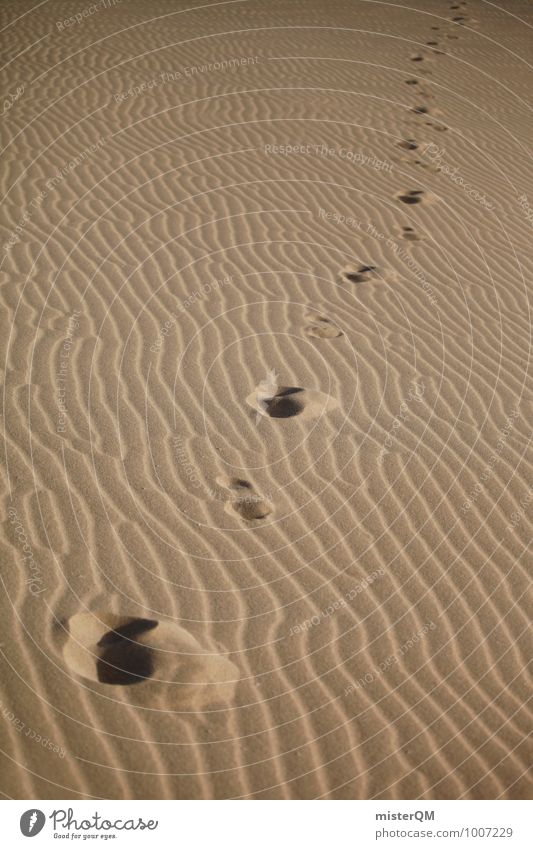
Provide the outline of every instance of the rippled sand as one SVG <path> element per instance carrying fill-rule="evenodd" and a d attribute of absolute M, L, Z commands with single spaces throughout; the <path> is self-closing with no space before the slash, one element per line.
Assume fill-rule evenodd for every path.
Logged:
<path fill-rule="evenodd" d="M 401 5 L 339 0 L 236 0 L 208 5 L 108 0 L 91 13 L 70 0 L 32 6 L 24 0 L 2 6 L 5 43 L 1 244 L 6 485 L 3 491 L 1 792 L 13 798 L 530 798 L 531 697 L 528 577 L 533 511 L 531 430 L 533 401 L 530 355 L 533 213 L 531 165 L 531 3 L 516 0 L 508 12 L 478 0 Z"/>

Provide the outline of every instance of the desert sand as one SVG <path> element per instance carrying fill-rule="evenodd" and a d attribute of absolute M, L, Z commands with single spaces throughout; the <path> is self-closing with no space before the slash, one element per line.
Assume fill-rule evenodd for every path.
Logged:
<path fill-rule="evenodd" d="M 531 797 L 531 539 L 533 524 L 531 325 L 533 270 L 532 71 L 533 6 L 530 2 L 313 0 L 230 0 L 214 3 L 117 0 L 2 3 L 3 59 L 1 281 L 5 485 L 3 489 L 0 790 L 6 799 L 522 799 Z"/>

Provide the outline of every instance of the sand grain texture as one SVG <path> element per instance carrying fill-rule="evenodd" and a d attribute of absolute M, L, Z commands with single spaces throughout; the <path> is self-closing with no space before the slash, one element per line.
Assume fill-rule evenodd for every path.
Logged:
<path fill-rule="evenodd" d="M 533 207 L 531 85 L 533 7 L 525 0 L 499 6 L 480 1 L 398 4 L 337 0 L 241 0 L 208 5 L 127 0 L 65 25 L 83 4 L 64 0 L 32 5 L 3 3 L 4 84 L 0 299 L 5 322 L 1 342 L 5 374 L 2 569 L 1 792 L 11 798 L 497 799 L 531 797 L 531 534 L 533 526 L 531 323 Z"/>

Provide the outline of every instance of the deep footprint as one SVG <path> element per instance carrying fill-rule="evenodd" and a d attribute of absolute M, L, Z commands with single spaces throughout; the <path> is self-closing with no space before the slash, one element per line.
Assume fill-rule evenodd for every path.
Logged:
<path fill-rule="evenodd" d="M 257 387 L 246 399 L 247 404 L 262 416 L 274 419 L 288 419 L 297 418 L 306 420 L 321 417 L 323 413 L 330 412 L 338 407 L 338 402 L 323 391 L 293 386 L 279 386 L 271 397 L 265 397 L 263 393 L 259 398 Z"/>
<path fill-rule="evenodd" d="M 265 400 L 265 414 L 272 418 L 289 418 L 301 414 L 304 409 L 304 405 L 298 398 L 298 393 L 303 392 L 303 389 L 298 387 L 284 387 L 278 391 L 273 398 Z"/>
<path fill-rule="evenodd" d="M 238 669 L 218 650 L 212 651 L 201 645 L 190 633 L 175 622 L 119 615 L 105 611 L 73 615 L 64 625 L 67 635 L 63 650 L 63 660 L 71 671 L 82 678 L 103 685 L 133 689 L 144 704 L 152 702 L 198 708 L 232 698 L 236 682 L 240 676 Z"/>

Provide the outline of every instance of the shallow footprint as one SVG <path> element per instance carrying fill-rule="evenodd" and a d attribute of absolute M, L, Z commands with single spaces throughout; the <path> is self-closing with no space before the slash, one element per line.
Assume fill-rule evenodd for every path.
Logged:
<path fill-rule="evenodd" d="M 229 495 L 227 501 L 228 512 L 236 512 L 240 517 L 246 521 L 262 520 L 273 512 L 273 507 L 271 503 L 261 495 L 255 491 L 253 486 L 248 480 L 237 478 L 232 478 L 228 480 L 221 479 L 217 482 L 229 490 Z"/>
<path fill-rule="evenodd" d="M 432 49 L 433 55 L 446 55 L 445 51 L 441 50 L 442 49 L 437 49 L 439 42 L 437 41 L 429 41 L 425 43 L 428 46 Z"/>
<path fill-rule="evenodd" d="M 437 173 L 438 169 L 431 160 L 425 161 L 419 158 L 418 155 L 413 155 L 414 151 L 419 151 L 421 144 L 412 138 L 407 138 L 396 142 L 396 146 L 410 155 L 401 155 L 393 161 L 404 163 L 410 166 L 418 166 L 431 171 Z"/>
<path fill-rule="evenodd" d="M 435 163 L 431 161 L 427 161 L 419 159 L 410 159 L 410 160 L 406 157 L 403 159 L 413 165 L 419 166 L 434 173 L 439 173 L 439 167 Z"/>
<path fill-rule="evenodd" d="M 409 241 L 422 241 L 422 238 L 413 227 L 409 226 L 402 226 L 399 232 L 399 236 L 403 239 Z"/>
<path fill-rule="evenodd" d="M 426 125 L 431 127 L 435 130 L 441 132 L 447 131 L 448 127 L 444 124 L 440 122 L 426 122 Z"/>
<path fill-rule="evenodd" d="M 358 266 L 347 266 L 341 270 L 340 275 L 342 282 L 359 283 L 370 281 L 376 277 L 377 267 L 372 265 L 360 265 Z"/>
<path fill-rule="evenodd" d="M 396 195 L 396 198 L 403 203 L 410 205 L 421 203 L 425 200 L 423 190 L 409 190 L 409 191 Z"/>
<path fill-rule="evenodd" d="M 419 148 L 419 145 L 414 139 L 410 138 L 408 139 L 403 139 L 396 143 L 396 146 L 404 150 L 415 150 Z"/>
<path fill-rule="evenodd" d="M 343 331 L 328 318 L 321 314 L 312 312 L 307 314 L 306 318 L 309 323 L 304 329 L 304 333 L 308 336 L 323 339 L 327 339 L 336 338 L 343 335 Z"/>
<path fill-rule="evenodd" d="M 163 699 L 166 704 L 175 704 L 180 707 L 200 707 L 232 697 L 236 681 L 240 676 L 237 667 L 222 654 L 207 650 L 185 629 L 173 622 L 119 615 L 104 611 L 74 615 L 65 623 L 68 634 L 63 650 L 63 657 L 66 664 L 75 674 L 91 681 L 109 686 L 128 687 L 135 685 L 135 694 L 145 701 Z"/>

